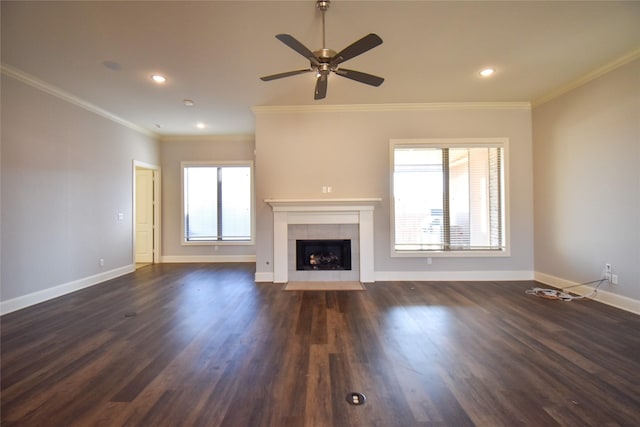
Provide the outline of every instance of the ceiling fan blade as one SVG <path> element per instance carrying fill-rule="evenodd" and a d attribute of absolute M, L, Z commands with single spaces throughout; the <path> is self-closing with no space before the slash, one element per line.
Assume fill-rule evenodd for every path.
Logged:
<path fill-rule="evenodd" d="M 383 43 L 382 39 L 376 34 L 371 33 L 348 46 L 334 56 L 330 62 L 332 67 L 357 56 Z"/>
<path fill-rule="evenodd" d="M 259 78 L 263 81 L 269 81 L 282 78 L 313 71 L 312 69 L 303 69 L 301 70 L 297 70 L 286 72 L 261 77 Z"/>
<path fill-rule="evenodd" d="M 326 97 L 327 89 L 327 79 L 328 73 L 322 73 L 318 76 L 315 88 L 315 94 L 314 99 L 316 100 L 323 99 Z"/>
<path fill-rule="evenodd" d="M 277 34 L 276 38 L 298 53 L 306 58 L 312 63 L 317 66 L 320 64 L 319 58 L 311 51 L 296 39 L 292 36 L 288 34 Z"/>
<path fill-rule="evenodd" d="M 340 68 L 333 71 L 341 76 L 366 84 L 374 86 L 379 86 L 384 82 L 384 78 L 369 74 L 349 69 Z"/>

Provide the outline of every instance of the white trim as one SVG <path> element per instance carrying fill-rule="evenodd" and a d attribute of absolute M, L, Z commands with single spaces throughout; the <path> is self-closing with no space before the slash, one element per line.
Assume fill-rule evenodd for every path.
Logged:
<path fill-rule="evenodd" d="M 0 314 L 3 315 L 40 303 L 95 285 L 135 271 L 135 265 L 131 264 L 123 267 L 118 268 L 56 286 L 8 300 L 0 302 Z"/>
<path fill-rule="evenodd" d="M 234 240 L 212 241 L 208 241 L 185 241 L 181 242 L 181 246 L 250 246 L 255 245 L 255 241 L 251 240 Z"/>
<path fill-rule="evenodd" d="M 599 289 L 593 300 L 621 309 L 640 315 L 640 300 L 634 299 L 605 290 Z M 581 295 L 589 295 L 594 289 L 594 285 L 587 286 L 574 282 L 540 272 L 534 272 L 534 280 L 541 283 L 561 289 L 572 287 L 571 292 Z"/>
<path fill-rule="evenodd" d="M 162 197 L 162 179 L 161 170 L 159 167 L 153 170 L 153 175 L 154 185 L 153 187 L 154 195 L 154 263 L 159 263 L 162 249 Z"/>
<path fill-rule="evenodd" d="M 160 166 L 158 165 L 142 161 L 134 160 L 133 159 L 134 164 L 134 168 L 135 166 L 146 169 L 160 170 Z"/>
<path fill-rule="evenodd" d="M 240 246 L 247 245 L 255 245 L 256 226 L 255 179 L 255 165 L 253 160 L 217 161 L 204 160 L 202 161 L 181 161 L 180 166 L 180 199 L 181 209 L 180 218 L 181 226 L 180 231 L 181 235 L 179 237 L 181 246 L 207 246 L 230 245 L 236 245 Z M 212 167 L 241 166 L 250 168 L 250 228 L 250 240 L 233 241 L 229 240 L 225 241 L 187 241 L 185 238 L 186 233 L 185 226 L 185 186 L 184 181 L 185 171 L 185 167 L 192 167 L 195 166 L 208 166 Z"/>
<path fill-rule="evenodd" d="M 532 107 L 537 107 L 581 86 L 606 74 L 620 67 L 640 58 L 640 48 L 626 54 L 568 83 L 532 101 Z"/>
<path fill-rule="evenodd" d="M 159 264 L 162 245 L 161 238 L 162 234 L 161 229 L 162 220 L 161 215 L 162 209 L 161 202 L 161 171 L 160 166 L 145 162 L 133 160 L 132 185 L 132 252 L 133 256 L 132 261 L 135 265 L 136 253 L 136 168 L 139 167 L 145 169 L 149 169 L 153 171 L 154 214 L 153 229 L 153 262 Z"/>
<path fill-rule="evenodd" d="M 359 280 L 364 283 L 374 282 L 374 228 L 373 223 L 374 205 L 381 200 L 377 198 L 367 199 L 264 199 L 272 207 L 273 215 L 273 281 L 279 283 L 288 283 L 288 225 L 293 224 L 357 224 L 359 232 Z"/>
<path fill-rule="evenodd" d="M 389 182 L 390 194 L 389 201 L 390 207 L 389 226 L 391 231 L 390 254 L 391 258 L 422 258 L 426 257 L 455 258 L 486 258 L 511 257 L 510 206 L 510 141 L 508 137 L 473 137 L 471 138 L 423 138 L 389 139 Z M 394 170 L 395 147 L 409 147 L 414 146 L 431 146 L 439 148 L 460 146 L 465 147 L 476 145 L 480 147 L 497 147 L 502 148 L 503 168 L 503 182 L 504 224 L 503 236 L 504 240 L 504 250 L 484 251 L 461 250 L 453 251 L 430 251 L 426 250 L 400 251 L 395 250 L 395 219 Z"/>
<path fill-rule="evenodd" d="M 255 282 L 274 282 L 274 277 L 273 272 L 256 272 L 255 275 Z"/>
<path fill-rule="evenodd" d="M 159 137 L 161 142 L 175 143 L 186 142 L 254 142 L 255 138 L 254 134 L 229 134 L 227 135 L 164 135 Z"/>
<path fill-rule="evenodd" d="M 204 255 L 182 256 L 161 256 L 161 263 L 246 263 L 257 261 L 255 255 Z"/>
<path fill-rule="evenodd" d="M 0 69 L 2 73 L 32 87 L 42 91 L 83 109 L 103 117 L 147 136 L 154 138 L 158 138 L 158 134 L 152 132 L 144 128 L 122 118 L 114 114 L 76 96 L 64 90 L 11 66 L 4 64 L 0 64 Z"/>
<path fill-rule="evenodd" d="M 383 200 L 380 198 L 328 198 L 324 199 L 265 199 L 264 202 L 272 206 L 274 211 L 307 211 L 330 210 L 344 210 L 336 207 L 338 206 L 347 206 L 347 211 L 351 210 L 350 206 L 363 204 L 365 205 L 377 203 Z"/>
<path fill-rule="evenodd" d="M 298 112 L 302 113 L 311 112 L 376 112 L 403 111 L 438 111 L 461 110 L 531 110 L 531 104 L 528 102 L 444 102 L 442 103 L 405 103 L 383 104 L 362 104 L 340 105 L 300 105 L 278 106 L 256 106 L 252 107 L 252 111 L 257 114 L 270 113 L 293 113 Z"/>
<path fill-rule="evenodd" d="M 502 257 L 507 258 L 511 256 L 511 254 L 508 248 L 504 250 L 456 250 L 447 251 L 437 250 L 422 250 L 418 249 L 414 250 L 395 250 L 392 244 L 390 256 L 393 258 L 495 258 Z"/>
<path fill-rule="evenodd" d="M 426 145 L 442 148 L 461 146 L 463 149 L 471 145 L 477 145 L 483 147 L 503 147 L 509 144 L 509 137 L 480 137 L 476 138 L 472 137 L 466 137 L 464 138 L 420 138 L 390 139 L 391 147 L 401 146 Z"/>
<path fill-rule="evenodd" d="M 532 271 L 524 270 L 517 270 L 513 271 L 379 271 L 375 272 L 376 281 L 472 281 L 500 281 L 533 280 L 534 275 Z"/>

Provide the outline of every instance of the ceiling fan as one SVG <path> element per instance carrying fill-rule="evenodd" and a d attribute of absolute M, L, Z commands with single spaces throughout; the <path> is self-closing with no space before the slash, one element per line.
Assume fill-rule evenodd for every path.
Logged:
<path fill-rule="evenodd" d="M 339 68 L 340 64 L 361 54 L 383 43 L 378 35 L 371 33 L 360 39 L 337 53 L 325 47 L 325 13 L 330 4 L 330 0 L 316 0 L 316 6 L 322 13 L 323 48 L 313 52 L 289 34 L 277 34 L 276 38 L 309 60 L 310 68 L 285 72 L 262 77 L 261 80 L 268 81 L 310 72 L 316 72 L 317 76 L 314 99 L 318 100 L 326 97 L 328 75 L 332 72 L 340 76 L 366 84 L 378 87 L 383 83 L 384 78 L 354 70 Z"/>

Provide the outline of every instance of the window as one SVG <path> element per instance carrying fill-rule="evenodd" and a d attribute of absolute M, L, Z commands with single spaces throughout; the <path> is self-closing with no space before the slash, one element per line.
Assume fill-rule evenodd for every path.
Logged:
<path fill-rule="evenodd" d="M 391 142 L 393 171 L 392 175 L 393 255 L 398 256 L 414 256 L 422 254 L 428 256 L 438 253 L 454 255 L 469 254 L 477 255 L 481 253 L 500 255 L 506 254 L 505 152 L 507 143 L 505 139 L 465 139 L 461 140 L 395 140 Z"/>
<path fill-rule="evenodd" d="M 247 162 L 240 164 L 210 164 L 183 162 L 183 243 L 208 244 L 219 242 L 252 242 L 252 220 L 252 164 Z"/>

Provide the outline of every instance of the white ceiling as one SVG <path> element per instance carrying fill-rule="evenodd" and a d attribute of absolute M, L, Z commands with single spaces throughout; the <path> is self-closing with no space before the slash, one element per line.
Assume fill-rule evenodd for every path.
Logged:
<path fill-rule="evenodd" d="M 326 100 L 313 101 L 315 78 L 313 72 L 269 82 L 259 81 L 260 76 L 308 67 L 308 61 L 273 37 L 279 33 L 289 33 L 313 51 L 322 47 L 321 13 L 315 8 L 315 0 L 293 1 L 183 1 L 31 2 L 2 0 L 2 63 L 32 76 L 145 129 L 161 135 L 228 134 L 249 134 L 254 132 L 253 106 L 535 101 L 598 68 L 640 49 L 640 1 L 606 2 L 480 1 L 356 1 L 334 0 L 326 14 L 327 47 L 338 51 L 372 31 L 384 39 L 383 45 L 345 63 L 345 67 L 385 77 L 385 81 L 378 89 L 331 74 Z M 165 74 L 169 81 L 163 86 L 154 85 L 149 78 L 154 71 Z M 476 72 L 488 65 L 498 70 L 491 79 L 481 79 Z M 187 109 L 181 100 L 192 99 L 196 106 Z M 208 124 L 205 130 L 195 128 L 197 121 Z"/>

